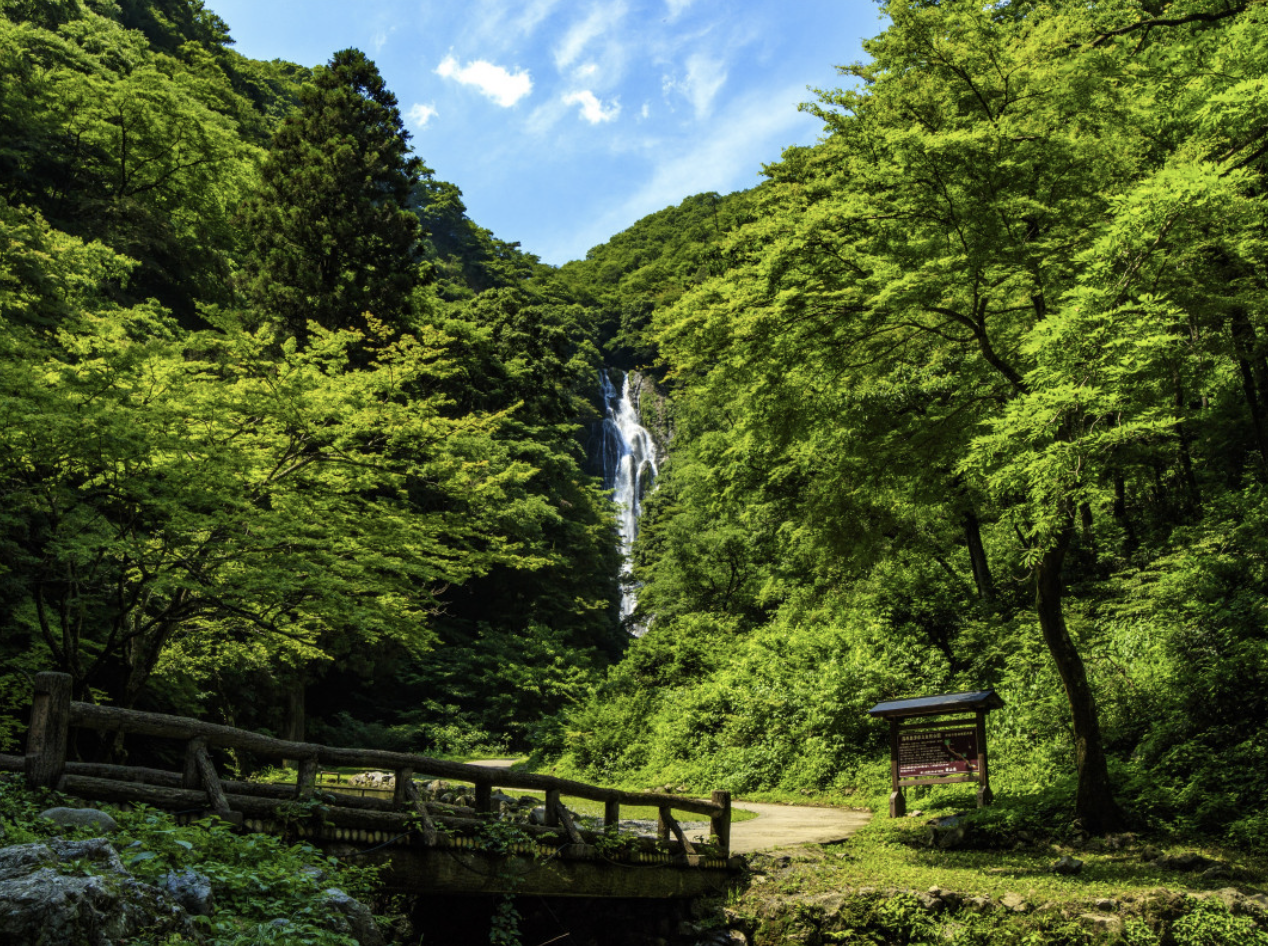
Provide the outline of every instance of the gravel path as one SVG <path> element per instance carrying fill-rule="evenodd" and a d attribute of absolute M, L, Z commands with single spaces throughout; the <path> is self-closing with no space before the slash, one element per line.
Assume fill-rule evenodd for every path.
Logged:
<path fill-rule="evenodd" d="M 732 806 L 757 813 L 757 818 L 732 824 L 732 853 L 743 854 L 811 843 L 827 843 L 845 840 L 871 819 L 870 812 L 836 808 L 781 805 L 734 800 Z M 469 764 L 500 768 L 508 767 L 518 760 L 508 759 L 474 761 Z M 691 827 L 683 826 L 689 837 L 699 832 L 693 822 Z M 653 834 L 655 829 L 654 824 L 647 822 Z M 707 832 L 707 824 L 701 825 Z"/>

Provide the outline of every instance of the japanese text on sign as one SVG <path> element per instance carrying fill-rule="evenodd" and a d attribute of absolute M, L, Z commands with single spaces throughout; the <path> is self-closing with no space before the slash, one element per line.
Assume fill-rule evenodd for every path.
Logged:
<path fill-rule="evenodd" d="M 953 730 L 940 730 L 900 733 L 898 755 L 900 778 L 927 778 L 974 774 L 977 770 L 978 747 L 975 728 Z"/>

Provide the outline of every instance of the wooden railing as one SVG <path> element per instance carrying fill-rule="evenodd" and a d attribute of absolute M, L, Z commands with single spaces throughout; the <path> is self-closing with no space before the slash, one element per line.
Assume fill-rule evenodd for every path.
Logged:
<path fill-rule="evenodd" d="M 437 845 L 442 832 L 476 829 L 494 815 L 494 787 L 545 793 L 545 824 L 520 826 L 530 835 L 563 837 L 572 845 L 589 847 L 600 835 L 582 830 L 561 800 L 566 796 L 604 803 L 603 827 L 618 830 L 622 806 L 649 806 L 658 809 L 658 840 L 662 850 L 686 855 L 697 864 L 699 854 L 674 815 L 675 811 L 705 816 L 711 821 L 710 841 L 722 859 L 729 857 L 731 808 L 730 792 L 714 791 L 710 800 L 605 788 L 549 776 L 452 762 L 409 753 L 333 747 L 289 741 L 192 719 L 71 701 L 71 677 L 56 672 L 36 675 L 27 753 L 20 761 L 29 785 L 52 788 L 90 800 L 142 803 L 165 809 L 188 810 L 203 808 L 240 827 L 246 819 L 278 818 L 280 808 L 317 797 L 321 768 L 351 767 L 392 771 L 394 775 L 393 799 L 338 795 L 336 804 L 323 805 L 322 820 L 327 825 L 373 832 L 396 832 L 417 824 L 424 844 Z M 186 745 L 183 773 L 139 767 L 77 762 L 67 759 L 70 727 L 181 740 Z M 296 780 L 293 785 L 222 780 L 208 751 L 213 747 L 241 750 L 269 760 L 297 760 Z M 414 780 L 420 776 L 474 785 L 474 807 L 458 807 L 425 799 Z M 0 768 L 17 768 L 18 757 L 0 757 Z"/>

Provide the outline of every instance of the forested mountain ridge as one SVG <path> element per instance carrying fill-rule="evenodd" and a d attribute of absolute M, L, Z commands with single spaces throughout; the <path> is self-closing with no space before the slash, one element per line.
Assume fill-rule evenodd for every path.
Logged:
<path fill-rule="evenodd" d="M 437 180 L 410 148 L 395 99 L 364 54 L 346 49 L 315 70 L 239 57 L 225 25 L 196 0 L 4 0 L 0 12 L 0 494 L 0 739 L 15 744 L 30 671 L 71 672 L 78 697 L 192 714 L 324 741 L 458 753 L 514 745 L 597 779 L 874 796 L 887 787 L 883 734 L 865 710 L 881 699 L 994 685 L 1008 704 L 990 723 L 996 788 L 1094 832 L 1147 823 L 1185 826 L 1262 850 L 1268 842 L 1268 614 L 1265 250 L 1264 5 L 890 2 L 868 57 L 806 107 L 825 123 L 820 144 L 788 149 L 750 192 L 691 196 L 556 270 L 469 220 L 458 186 Z M 595 420 L 596 377 L 602 364 L 653 371 L 672 392 L 675 442 L 634 551 L 644 638 L 629 644 L 618 622 L 618 554 L 610 502 L 584 470 L 584 425 Z"/>
<path fill-rule="evenodd" d="M 6 747 L 14 743 L 29 672 L 57 668 L 74 676 L 77 697 L 185 712 L 276 731 L 322 738 L 443 751 L 516 738 L 619 650 L 614 520 L 597 483 L 583 472 L 582 436 L 600 360 L 587 314 L 549 282 L 553 271 L 469 221 L 457 193 L 412 156 L 395 101 L 370 61 L 352 49 L 314 70 L 237 55 L 225 24 L 198 1 L 7 3 L 0 17 L 0 317 L 0 612 Z M 325 213 L 320 195 L 338 195 L 339 215 Z"/>
<path fill-rule="evenodd" d="M 717 271 L 655 314 L 650 334 L 676 387 L 674 456 L 649 504 L 636 555 L 647 632 L 570 724 L 569 758 L 583 772 L 642 780 L 828 792 L 887 787 L 883 732 L 864 712 L 883 698 L 996 686 L 1010 707 L 992 723 L 992 752 L 1004 790 L 1074 808 L 1087 831 L 1151 822 L 1187 825 L 1263 846 L 1268 665 L 1264 559 L 1265 399 L 1264 146 L 1264 6 L 1007 4 L 888 2 L 885 31 L 865 45 L 870 61 L 841 70 L 851 84 L 806 106 L 826 123 L 821 145 L 789 149 L 752 194 L 747 221 L 724 239 Z"/>

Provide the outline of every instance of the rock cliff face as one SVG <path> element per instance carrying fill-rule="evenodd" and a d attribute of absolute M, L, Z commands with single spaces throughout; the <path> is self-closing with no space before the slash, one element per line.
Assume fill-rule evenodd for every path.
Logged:
<path fill-rule="evenodd" d="M 662 466 L 669 458 L 669 450 L 674 434 L 672 411 L 672 404 L 664 388 L 651 377 L 632 370 L 629 374 L 631 395 L 638 413 L 639 421 L 651 434 L 656 447 L 657 466 Z"/>

